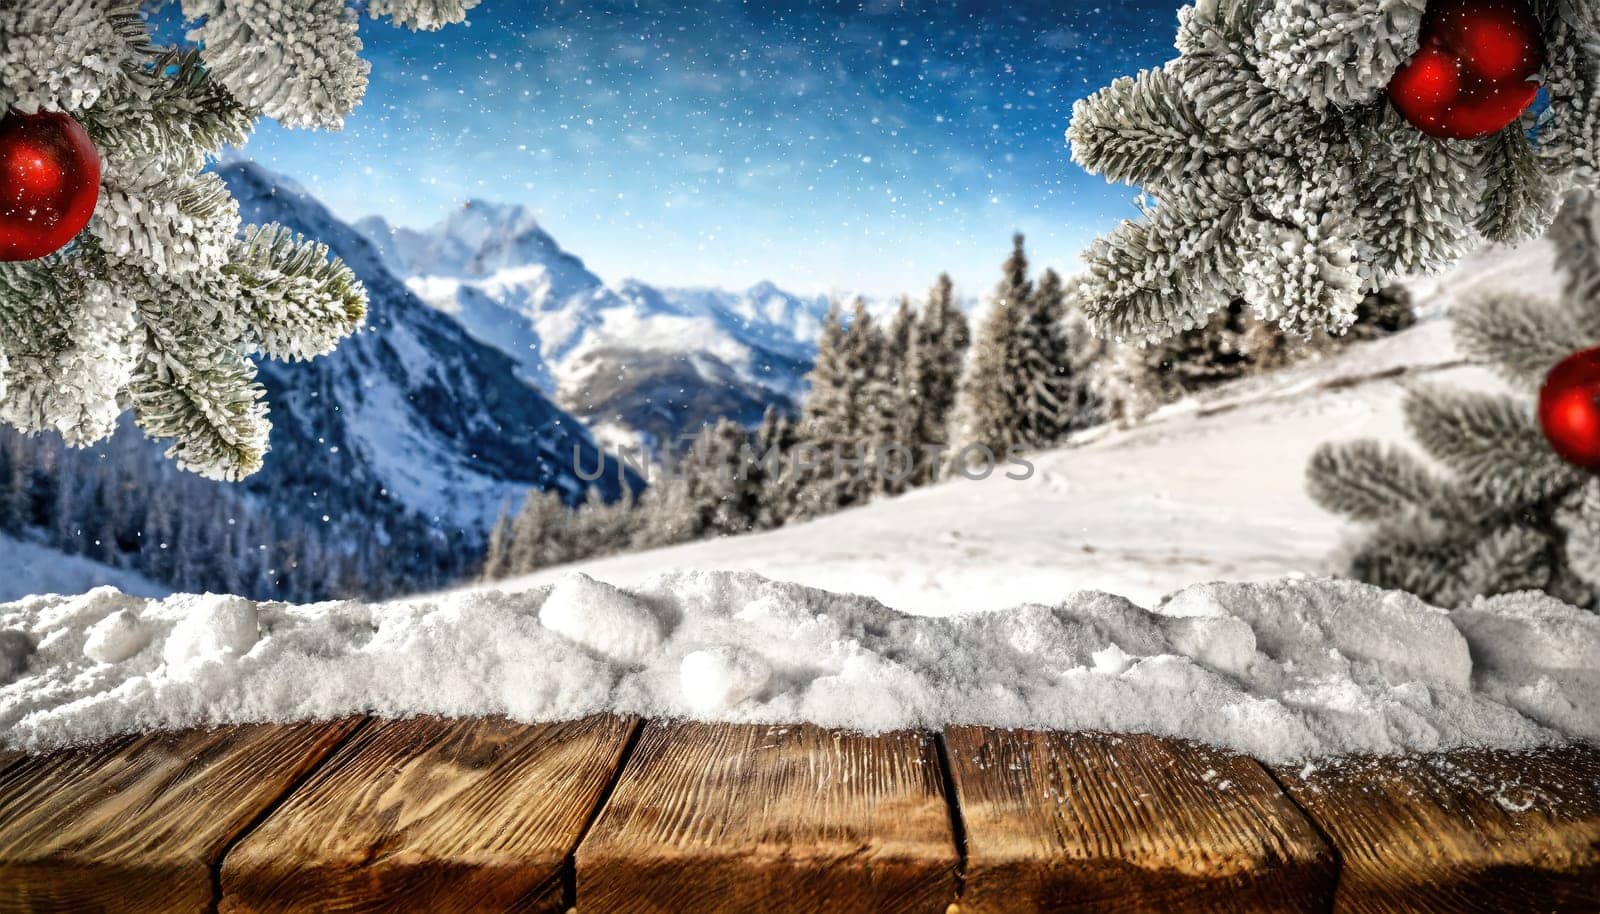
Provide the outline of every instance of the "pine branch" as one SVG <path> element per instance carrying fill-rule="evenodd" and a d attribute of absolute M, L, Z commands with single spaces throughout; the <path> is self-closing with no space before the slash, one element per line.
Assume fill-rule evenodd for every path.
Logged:
<path fill-rule="evenodd" d="M 1600 194 L 1592 191 L 1576 191 L 1569 194 L 1549 234 L 1556 249 L 1558 267 L 1563 275 L 1563 305 L 1583 332 L 1581 336 L 1600 341 Z"/>
<path fill-rule="evenodd" d="M 103 188 L 100 203 L 88 227 L 111 262 L 162 275 L 217 272 L 227 261 L 228 254 L 240 225 L 238 205 L 219 176 L 214 174 L 180 175 L 150 186 L 121 187 L 109 184 Z"/>
<path fill-rule="evenodd" d="M 1276 0 L 1263 15 L 1255 36 L 1264 83 L 1287 98 L 1321 111 L 1331 107 L 1349 108 L 1378 100 L 1397 68 L 1415 54 L 1425 3 L 1421 0 Z"/>
<path fill-rule="evenodd" d="M 1600 180 L 1600 35 L 1586 34 L 1575 28 L 1565 16 L 1547 24 L 1546 33 L 1546 87 L 1550 100 L 1549 111 L 1540 119 L 1538 152 L 1544 167 L 1551 172 L 1572 174 L 1591 186 Z"/>
<path fill-rule="evenodd" d="M 1313 500 L 1325 509 L 1356 521 L 1369 522 L 1391 520 L 1417 511 L 1429 511 L 1445 501 L 1446 488 L 1430 470 L 1409 453 L 1371 440 L 1360 440 L 1320 446 L 1309 464 L 1307 478 L 1308 491 Z"/>
<path fill-rule="evenodd" d="M 1180 13 L 1178 44 L 1184 55 L 1169 67 L 1181 92 L 1188 98 L 1193 115 L 1210 134 L 1212 145 L 1236 151 L 1272 151 L 1295 145 L 1322 129 L 1317 113 L 1269 87 L 1259 72 L 1261 62 L 1253 44 L 1254 14 L 1236 4 L 1231 15 L 1189 7 Z"/>
<path fill-rule="evenodd" d="M 1277 324 L 1284 332 L 1307 337 L 1319 330 L 1341 335 L 1350 327 L 1365 293 L 1354 257 L 1354 241 L 1359 231 L 1341 188 L 1325 186 L 1284 166 L 1257 186 L 1256 206 L 1242 226 L 1242 297 L 1253 303 L 1260 318 Z"/>
<path fill-rule="evenodd" d="M 1364 168 L 1355 181 L 1356 216 L 1366 228 L 1360 252 L 1370 285 L 1390 276 L 1439 272 L 1469 251 L 1477 239 L 1473 228 L 1480 204 L 1481 163 L 1475 145 L 1434 139 L 1414 129 L 1388 108 L 1364 124 L 1363 151 L 1358 161 Z"/>
<path fill-rule="evenodd" d="M 329 259 L 328 246 L 307 240 L 279 225 L 248 227 L 244 239 L 236 245 L 224 274 L 237 282 L 243 311 L 247 314 L 255 342 L 268 357 L 294 361 L 304 360 L 329 353 L 366 319 L 366 292 L 351 270 L 338 258 Z"/>
<path fill-rule="evenodd" d="M 1475 598 L 1548 588 L 1554 578 L 1553 543 L 1548 536 L 1527 526 L 1513 525 L 1493 530 L 1464 550 L 1454 573 L 1450 588 L 1442 594 L 1442 605 L 1454 607 L 1466 604 Z"/>
<path fill-rule="evenodd" d="M 202 170 L 207 160 L 225 145 L 242 145 L 248 137 L 256 116 L 216 82 L 202 64 L 198 52 L 167 49 L 156 52 L 148 65 L 124 87 L 112 93 L 111 102 L 85 114 L 84 123 L 100 149 L 107 183 L 124 187 L 142 187 L 154 184 L 175 173 L 191 174 Z"/>
<path fill-rule="evenodd" d="M 1561 497 L 1582 482 L 1576 470 L 1559 459 L 1549 447 L 1528 408 L 1510 397 L 1468 391 L 1422 388 L 1407 397 L 1404 410 L 1408 426 L 1422 449 L 1456 473 L 1463 488 L 1501 512 L 1514 513 L 1527 507 Z"/>
<path fill-rule="evenodd" d="M 1489 241 L 1508 244 L 1518 244 L 1537 239 L 1549 228 L 1556 211 L 1556 197 L 1554 183 L 1543 171 L 1521 125 L 1516 123 L 1487 141 L 1483 156 L 1485 184 L 1476 229 Z"/>
<path fill-rule="evenodd" d="M 55 430 L 72 446 L 85 446 L 113 434 L 120 410 L 117 397 L 129 379 L 131 362 L 128 337 L 132 327 L 132 307 L 127 297 L 59 254 L 44 260 L 21 263 L 0 263 L 0 357 L 5 363 L 5 391 L 0 397 L 0 419 L 27 431 Z"/>
<path fill-rule="evenodd" d="M 1206 324 L 1210 314 L 1233 299 L 1240 269 L 1235 244 L 1244 214 L 1237 189 L 1198 178 L 1190 186 L 1148 209 L 1144 219 L 1125 221 L 1107 236 L 1097 239 L 1085 256 L 1089 271 L 1080 288 L 1082 310 L 1107 336 L 1132 339 L 1161 339 Z"/>
<path fill-rule="evenodd" d="M 1074 161 L 1091 173 L 1104 175 L 1108 181 L 1149 187 L 1180 181 L 1183 175 L 1198 168 L 1203 161 L 1223 151 L 1210 142 L 1193 109 L 1169 71 L 1152 68 L 1114 81 L 1110 86 L 1076 103 L 1067 136 Z"/>
<path fill-rule="evenodd" d="M 1452 313 L 1453 331 L 1459 347 L 1471 358 L 1485 362 L 1511 382 L 1535 391 L 1543 382 L 1551 367 L 1571 353 L 1572 343 L 1583 335 L 1569 310 L 1554 308 L 1547 302 L 1511 295 L 1496 295 L 1472 301 L 1459 307 Z"/>
<path fill-rule="evenodd" d="M 1372 531 L 1355 549 L 1349 558 L 1349 574 L 1356 579 L 1382 588 L 1407 591 L 1432 605 L 1454 606 L 1460 595 L 1458 567 L 1465 549 L 1470 548 L 1470 542 L 1447 535 L 1444 525 L 1413 516 L 1402 520 L 1381 525 Z"/>
<path fill-rule="evenodd" d="M 270 430 L 262 386 L 256 380 L 256 367 L 237 346 L 243 330 L 229 319 L 227 307 L 172 308 L 169 302 L 212 299 L 217 293 L 182 287 L 170 281 L 153 279 L 138 305 L 143 352 L 128 387 L 137 423 L 150 437 L 175 440 L 165 454 L 184 469 L 212 479 L 234 482 L 259 470 L 267 449 Z"/>
<path fill-rule="evenodd" d="M 1588 599 L 1577 601 L 1584 605 L 1593 606 L 1600 597 L 1600 480 L 1591 480 L 1582 489 L 1575 493 L 1557 517 L 1558 524 L 1565 536 L 1563 547 L 1567 565 L 1589 591 Z"/>
<path fill-rule="evenodd" d="M 78 111 L 96 106 L 102 95 L 124 86 L 148 46 L 148 36 L 136 0 L 21 0 L 0 6 L 0 113 L 11 107 L 28 113 L 42 109 Z"/>
<path fill-rule="evenodd" d="M 369 0 L 368 13 L 373 18 L 388 17 L 397 25 L 416 30 L 436 30 L 448 25 L 465 21 L 467 12 L 479 5 L 483 0 Z"/>
<path fill-rule="evenodd" d="M 342 0 L 184 0 L 184 12 L 192 19 L 204 16 L 206 21 L 188 36 L 204 47 L 203 57 L 213 76 L 247 107 L 255 109 L 289 127 L 342 128 L 344 118 L 356 107 L 365 91 L 370 65 L 359 57 L 362 47 L 353 13 Z"/>

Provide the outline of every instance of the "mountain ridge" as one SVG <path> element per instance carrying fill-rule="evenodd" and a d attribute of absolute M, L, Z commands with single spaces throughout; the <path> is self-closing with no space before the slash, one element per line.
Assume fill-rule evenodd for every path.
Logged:
<path fill-rule="evenodd" d="M 632 277 L 609 285 L 545 231 L 525 206 L 471 200 L 426 230 L 397 227 L 374 215 L 354 223 L 419 299 L 459 321 L 473 337 L 514 359 L 520 376 L 591 424 L 625 428 L 646 444 L 657 444 L 725 417 L 753 426 L 768 405 L 793 413 L 803 393 L 829 302 L 826 297 L 795 295 L 766 280 L 737 293 L 713 288 L 662 288 Z"/>
<path fill-rule="evenodd" d="M 480 539 L 505 503 L 530 488 L 559 490 L 570 503 L 582 500 L 589 486 L 573 472 L 574 452 L 592 467 L 600 452 L 583 424 L 550 402 L 537 388 L 518 379 L 510 357 L 477 341 L 449 316 L 427 306 L 385 267 L 381 253 L 363 233 L 336 218 L 303 187 L 252 162 L 236 161 L 218 167 L 248 222 L 277 222 L 328 245 L 363 281 L 369 296 L 369 324 L 329 355 L 304 364 L 262 363 L 261 376 L 272 404 L 272 449 L 263 472 L 246 483 L 251 490 L 280 499 L 291 492 L 304 500 L 306 510 L 371 519 L 408 511 L 445 534 Z M 609 498 L 621 494 L 614 472 L 598 483 Z"/>

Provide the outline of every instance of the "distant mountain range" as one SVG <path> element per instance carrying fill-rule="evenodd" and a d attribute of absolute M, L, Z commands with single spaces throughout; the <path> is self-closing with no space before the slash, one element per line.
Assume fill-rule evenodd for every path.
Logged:
<path fill-rule="evenodd" d="M 742 291 L 658 288 L 633 279 L 610 286 L 562 248 L 524 207 L 471 200 L 426 231 L 392 226 L 379 216 L 362 219 L 354 226 L 371 240 L 386 266 L 422 300 L 455 319 L 475 340 L 494 347 L 515 362 L 517 374 L 587 422 L 602 436 L 657 443 L 724 416 L 753 425 L 770 403 L 790 411 L 796 407 L 829 303 L 825 296 L 797 296 L 766 282 Z"/>
<path fill-rule="evenodd" d="M 303 188 L 250 162 L 233 162 L 217 169 L 240 204 L 246 223 L 277 222 L 325 243 L 356 272 L 370 296 L 369 324 L 330 355 L 304 364 L 262 363 L 261 377 L 268 390 L 274 428 L 265 469 L 247 483 L 250 489 L 304 514 L 354 519 L 381 528 L 387 523 L 421 524 L 437 536 L 479 539 L 505 502 L 532 488 L 557 490 L 576 503 L 590 487 L 574 471 L 574 452 L 592 469 L 601 455 L 585 425 L 555 405 L 520 370 L 520 363 L 494 346 L 486 345 L 446 313 L 424 304 L 385 264 L 391 252 L 377 250 L 365 235 L 337 219 Z M 621 492 L 613 472 L 599 482 L 611 496 Z"/>

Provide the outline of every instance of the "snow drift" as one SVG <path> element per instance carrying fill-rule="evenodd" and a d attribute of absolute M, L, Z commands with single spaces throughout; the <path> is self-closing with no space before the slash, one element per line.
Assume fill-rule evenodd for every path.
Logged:
<path fill-rule="evenodd" d="M 1600 617 L 1535 594 L 1496 598 L 1450 613 L 1403 594 L 1334 579 L 1199 585 L 1181 591 L 1151 611 L 1104 593 L 1075 593 L 1059 603 L 945 617 L 906 616 L 865 597 L 838 595 L 741 573 L 680 572 L 625 591 L 577 574 L 540 589 L 465 592 L 385 603 L 257 604 L 235 597 L 183 595 L 152 601 L 105 588 L 78 597 L 40 596 L 0 606 L 0 735 L 11 746 L 33 749 L 95 740 L 130 731 L 240 722 L 327 718 L 355 713 L 471 715 L 500 714 L 531 723 L 606 711 L 739 722 L 811 722 L 868 731 L 964 724 L 1149 733 L 1202 740 L 1276 762 L 1328 755 L 1436 750 L 1462 746 L 1526 747 L 1600 738 Z"/>

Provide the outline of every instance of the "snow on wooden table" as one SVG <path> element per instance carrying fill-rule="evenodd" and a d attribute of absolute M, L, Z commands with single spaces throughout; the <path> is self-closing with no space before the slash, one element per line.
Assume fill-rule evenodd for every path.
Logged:
<path fill-rule="evenodd" d="M 239 727 L 140 737 L 36 756 L 0 755 L 0 912 L 43 911 L 606 911 L 1161 911 L 1600 911 L 1600 750 L 1585 747 L 1525 752 L 1468 751 L 1273 769 L 1223 750 L 1149 737 L 953 728 L 941 734 L 904 732 L 873 736 L 814 727 L 702 724 L 595 717 L 563 724 L 519 725 L 496 719 L 383 721 L 356 718 L 320 724 Z"/>

